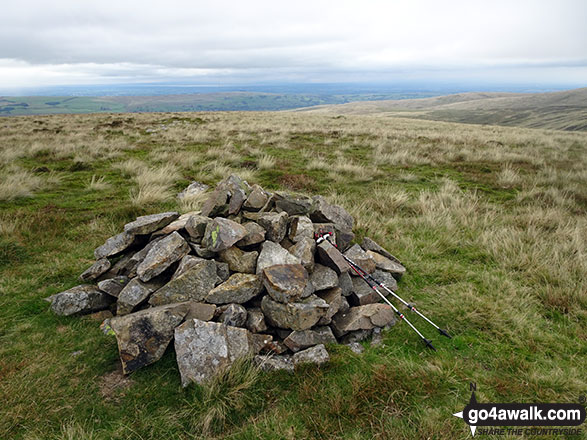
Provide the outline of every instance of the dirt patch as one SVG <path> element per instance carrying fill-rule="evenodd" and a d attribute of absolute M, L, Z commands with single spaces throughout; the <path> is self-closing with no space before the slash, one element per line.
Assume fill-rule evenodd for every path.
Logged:
<path fill-rule="evenodd" d="M 104 375 L 99 380 L 99 387 L 101 396 L 107 401 L 113 401 L 115 402 L 119 400 L 123 397 L 126 390 L 132 385 L 133 380 L 123 374 L 121 364 L 117 363 L 117 369 Z"/>

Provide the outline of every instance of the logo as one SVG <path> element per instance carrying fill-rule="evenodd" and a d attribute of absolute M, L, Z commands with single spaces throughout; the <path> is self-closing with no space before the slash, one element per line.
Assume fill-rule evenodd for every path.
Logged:
<path fill-rule="evenodd" d="M 463 419 L 470 428 L 473 437 L 477 432 L 481 434 L 503 435 L 577 435 L 581 433 L 581 428 L 536 428 L 544 426 L 572 427 L 581 425 L 585 420 L 587 414 L 582 404 L 566 403 L 510 403 L 506 404 L 500 403 L 478 403 L 475 394 L 476 384 L 471 384 L 470 388 L 472 392 L 470 400 L 463 410 L 452 415 Z M 477 427 L 504 427 L 502 428 L 483 428 L 478 432 Z M 520 427 L 533 427 L 531 428 L 518 428 Z"/>

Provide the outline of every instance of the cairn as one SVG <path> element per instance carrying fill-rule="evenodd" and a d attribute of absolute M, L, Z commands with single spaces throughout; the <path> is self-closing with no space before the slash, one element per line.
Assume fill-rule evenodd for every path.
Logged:
<path fill-rule="evenodd" d="M 167 212 L 139 217 L 94 251 L 96 262 L 79 276 L 86 283 L 49 297 L 52 311 L 60 315 L 102 314 L 102 331 L 116 337 L 124 374 L 158 361 L 173 339 L 182 384 L 203 383 L 241 357 L 254 356 L 254 362 L 264 369 L 293 371 L 297 363 L 326 363 L 330 358 L 324 345 L 336 343 L 349 344 L 354 351 L 362 348 L 356 343 L 373 336 L 379 338 L 381 330 L 394 324 L 394 313 L 362 279 L 352 274 L 340 251 L 394 290 L 405 269 L 395 257 L 369 238 L 352 245 L 354 218 L 341 207 L 328 203 L 325 198 L 266 191 L 231 174 L 212 191 L 200 211 L 183 214 Z M 324 232 L 331 233 L 337 247 L 326 241 L 316 244 L 315 235 Z"/>

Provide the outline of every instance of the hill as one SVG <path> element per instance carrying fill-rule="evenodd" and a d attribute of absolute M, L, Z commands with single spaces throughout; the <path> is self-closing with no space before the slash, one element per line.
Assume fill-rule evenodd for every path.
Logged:
<path fill-rule="evenodd" d="M 294 92 L 272 93 L 241 91 L 202 93 L 165 94 L 118 96 L 40 96 L 0 97 L 0 116 L 17 116 L 55 114 L 100 113 L 190 111 L 267 111 L 282 110 L 328 104 L 337 104 L 357 101 L 385 99 L 402 99 L 408 97 L 429 96 L 433 93 L 419 92 L 394 92 L 384 91 L 380 93 L 357 90 L 340 90 L 311 93 L 294 90 Z"/>
<path fill-rule="evenodd" d="M 0 439 L 320 439 L 471 439 L 470 431 L 462 420 L 452 416 L 470 402 L 469 382 L 476 382 L 478 402 L 576 402 L 587 393 L 584 367 L 587 363 L 587 133 L 472 125 L 390 117 L 281 112 L 183 112 L 4 117 L 0 121 Z M 44 298 L 79 284 L 78 275 L 94 262 L 93 250 L 139 215 L 175 210 L 185 213 L 201 208 L 201 197 L 177 199 L 176 194 L 194 180 L 213 185 L 232 172 L 269 190 L 286 190 L 324 196 L 348 210 L 356 220 L 356 240 L 370 236 L 403 262 L 408 270 L 398 282 L 398 293 L 454 336 L 448 340 L 402 306 L 401 310 L 439 350 L 429 351 L 403 321 L 382 333 L 381 344 L 362 341 L 364 352 L 358 355 L 343 345 L 327 346 L 332 361 L 320 368 L 302 366 L 296 374 L 259 372 L 246 364 L 205 387 L 182 388 L 172 348 L 159 361 L 128 376 L 122 376 L 115 338 L 100 331 L 100 317 L 61 317 L 53 314 Z"/>
<path fill-rule="evenodd" d="M 587 87 L 568 91 L 533 94 L 493 93 L 468 93 L 421 99 L 393 100 L 385 100 L 374 102 L 357 102 L 339 105 L 330 105 L 304 109 L 300 111 L 341 115 L 379 114 L 383 116 L 397 116 L 422 119 L 479 124 L 484 124 L 577 131 L 587 131 Z"/>

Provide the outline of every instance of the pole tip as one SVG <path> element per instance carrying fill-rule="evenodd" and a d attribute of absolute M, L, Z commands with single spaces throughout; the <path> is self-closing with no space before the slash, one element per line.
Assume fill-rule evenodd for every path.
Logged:
<path fill-rule="evenodd" d="M 424 339 L 425 342 L 427 347 L 433 350 L 433 351 L 437 351 L 435 347 L 432 344 L 430 340 Z"/>
<path fill-rule="evenodd" d="M 440 334 L 447 337 L 452 339 L 452 337 L 446 330 L 442 329 L 438 328 L 440 329 L 438 329 Z"/>

